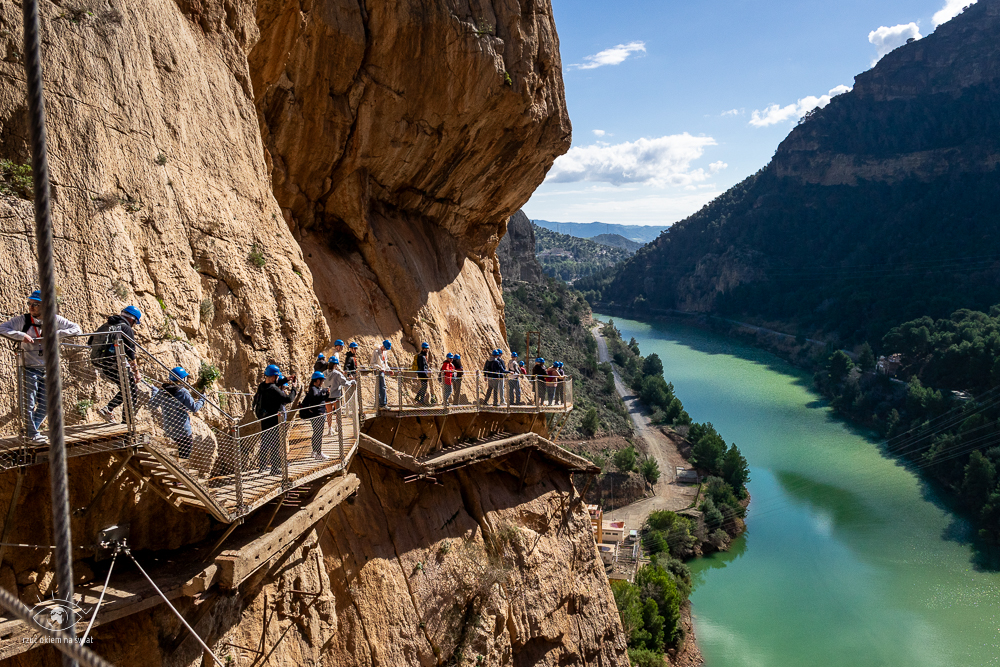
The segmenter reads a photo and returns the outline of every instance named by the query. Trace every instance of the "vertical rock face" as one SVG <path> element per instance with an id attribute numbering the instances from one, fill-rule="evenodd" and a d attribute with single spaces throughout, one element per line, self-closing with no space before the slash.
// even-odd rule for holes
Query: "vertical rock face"
<path id="1" fill-rule="evenodd" d="M 502 305 L 495 251 L 506 221 L 542 180 L 553 159 L 569 148 L 570 128 L 564 100 L 558 44 L 549 1 L 506 2 L 496 5 L 481 2 L 415 0 L 372 4 L 333 0 L 293 3 L 282 0 L 261 0 L 256 13 L 262 36 L 250 54 L 254 95 L 277 198 L 292 229 L 299 236 L 317 278 L 317 291 L 329 316 L 347 318 L 352 325 L 335 333 L 382 335 L 365 324 L 369 300 L 412 344 L 424 340 L 451 350 L 501 343 Z M 347 258 L 355 273 L 325 270 L 333 258 Z"/>
<path id="2" fill-rule="evenodd" d="M 523 281 L 539 283 L 543 280 L 543 270 L 535 255 L 536 250 L 535 237 L 532 223 L 520 209 L 509 219 L 506 233 L 499 243 L 496 250 L 502 274 L 505 280 Z"/>

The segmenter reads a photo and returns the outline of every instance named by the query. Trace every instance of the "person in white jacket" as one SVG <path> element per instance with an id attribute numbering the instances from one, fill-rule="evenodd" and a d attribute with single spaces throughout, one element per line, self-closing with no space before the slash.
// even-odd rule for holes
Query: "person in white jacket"
<path id="1" fill-rule="evenodd" d="M 385 407 L 387 404 L 387 394 L 384 376 L 386 374 L 392 375 L 392 371 L 389 365 L 388 355 L 392 345 L 391 341 L 385 339 L 381 346 L 376 349 L 373 353 L 371 361 L 371 365 L 378 378 L 378 407 Z"/>
<path id="2" fill-rule="evenodd" d="M 36 290 L 28 297 L 27 304 L 28 313 L 14 317 L 0 324 L 0 335 L 21 343 L 24 361 L 23 374 L 24 389 L 22 410 L 25 429 L 25 436 L 35 442 L 43 443 L 47 441 L 47 437 L 38 431 L 46 415 L 46 373 L 43 348 L 45 339 L 52 336 L 44 336 L 42 331 L 41 310 L 42 303 L 40 290 Z M 56 315 L 57 327 L 56 340 L 66 336 L 82 334 L 81 326 L 61 316 Z"/>

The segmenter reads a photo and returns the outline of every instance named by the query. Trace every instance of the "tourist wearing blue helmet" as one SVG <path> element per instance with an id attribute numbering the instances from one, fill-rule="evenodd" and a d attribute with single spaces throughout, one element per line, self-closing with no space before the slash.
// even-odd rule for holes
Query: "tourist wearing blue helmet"
<path id="1" fill-rule="evenodd" d="M 319 353 L 313 369 L 314 372 L 325 372 L 328 367 L 328 361 L 323 353 Z"/>
<path id="2" fill-rule="evenodd" d="M 485 362 L 483 370 L 487 385 L 487 390 L 482 402 L 483 405 L 488 404 L 492 395 L 493 405 L 497 406 L 499 401 L 503 399 L 503 391 L 502 378 L 506 372 L 506 368 L 502 360 L 502 351 L 498 349 L 491 350 L 491 357 Z"/>
<path id="3" fill-rule="evenodd" d="M 336 339 L 334 343 L 334 354 L 340 355 L 344 353 L 344 347 L 345 345 L 343 339 Z"/>
<path id="4" fill-rule="evenodd" d="M 326 406 L 330 398 L 330 391 L 323 386 L 326 378 L 323 372 L 314 371 L 311 377 L 310 385 L 300 406 L 299 415 L 301 419 L 309 421 L 312 428 L 312 457 L 318 460 L 325 460 L 329 457 L 322 453 L 323 436 L 326 419 Z"/>
<path id="5" fill-rule="evenodd" d="M 98 413 L 109 423 L 116 421 L 113 411 L 124 402 L 122 386 L 127 387 L 130 399 L 129 404 L 134 414 L 136 408 L 137 386 L 139 378 L 138 368 L 135 362 L 136 357 L 134 328 L 139 325 L 142 315 L 137 307 L 130 305 L 123 309 L 120 314 L 110 316 L 107 320 L 88 341 L 88 345 L 91 349 L 91 360 L 104 379 L 118 387 L 118 391 L 105 407 L 99 408 Z M 125 377 L 121 379 L 115 350 L 117 344 L 120 348 L 124 357 Z"/>
<path id="6" fill-rule="evenodd" d="M 453 385 L 453 390 L 452 394 L 454 397 L 452 400 L 453 404 L 457 405 L 462 403 L 461 396 L 461 388 L 464 375 L 464 369 L 462 363 L 462 359 L 460 353 L 455 353 L 452 359 L 452 365 L 454 366 Z"/>
<path id="7" fill-rule="evenodd" d="M 186 459 L 190 457 L 193 449 L 193 432 L 190 419 L 190 413 L 196 413 L 204 406 L 206 398 L 202 397 L 196 402 L 184 382 L 189 375 L 183 367 L 177 366 L 170 371 L 167 381 L 162 384 L 160 389 L 154 387 L 149 405 L 151 409 L 160 409 L 163 430 L 178 447 L 178 458 Z"/>
<path id="8" fill-rule="evenodd" d="M 439 372 L 439 380 L 442 384 L 443 396 L 443 405 L 448 405 L 449 399 L 452 393 L 455 373 L 455 368 L 453 362 L 455 355 L 448 352 Z"/>
<path id="9" fill-rule="evenodd" d="M 347 378 L 345 374 L 340 370 L 340 360 L 338 355 L 333 355 L 330 362 L 329 369 L 325 375 L 325 381 L 324 386 L 329 390 L 330 400 L 331 402 L 327 404 L 327 425 L 332 435 L 332 412 L 340 407 L 340 402 L 343 397 L 345 389 L 355 384 L 355 380 Z"/>
<path id="10" fill-rule="evenodd" d="M 260 420 L 261 440 L 259 459 L 261 473 L 270 469 L 270 473 L 274 475 L 282 474 L 279 430 L 285 406 L 293 401 L 297 391 L 297 383 L 295 377 L 285 378 L 276 364 L 269 364 L 264 371 L 264 381 L 259 384 L 252 403 L 255 416 Z"/>
<path id="11" fill-rule="evenodd" d="M 15 317 L 0 324 L 0 335 L 20 343 L 22 351 L 23 367 L 23 384 L 24 390 L 22 402 L 23 422 L 25 429 L 25 437 L 35 442 L 44 443 L 48 438 L 38 430 L 46 415 L 46 377 L 43 347 L 44 338 L 42 329 L 41 292 L 35 289 L 28 297 L 26 307 L 27 313 Z M 80 326 L 57 314 L 57 338 L 83 333 Z"/>
<path id="12" fill-rule="evenodd" d="M 392 342 L 387 339 L 382 342 L 381 346 L 374 351 L 371 360 L 371 367 L 377 376 L 379 408 L 387 406 L 387 398 L 386 385 L 384 375 L 392 375 L 392 371 L 389 362 L 389 353 L 392 347 Z"/>
<path id="13" fill-rule="evenodd" d="M 565 374 L 563 362 L 559 361 L 556 364 L 556 368 L 558 375 L 555 394 L 556 403 L 560 404 L 564 404 L 566 374 Z"/>
<path id="14" fill-rule="evenodd" d="M 343 373 L 349 378 L 356 379 L 358 366 L 357 364 L 356 353 L 359 346 L 357 342 L 352 341 L 348 345 L 348 350 L 345 354 L 343 364 Z"/>
<path id="15" fill-rule="evenodd" d="M 520 369 L 518 363 L 518 353 L 512 350 L 510 359 L 507 366 L 508 374 L 506 379 L 508 387 L 508 403 L 513 404 L 520 405 L 522 400 L 520 378 Z"/>
<path id="16" fill-rule="evenodd" d="M 535 405 L 540 405 L 543 403 L 545 394 L 545 378 L 546 376 L 545 359 L 541 357 L 537 357 L 531 373 L 535 390 Z"/>
<path id="17" fill-rule="evenodd" d="M 416 394 L 415 399 L 416 403 L 422 405 L 429 405 L 429 379 L 431 374 L 431 370 L 429 357 L 430 351 L 430 347 L 427 342 L 423 342 L 419 351 L 414 360 L 416 375 L 419 381 L 419 388 Z"/>

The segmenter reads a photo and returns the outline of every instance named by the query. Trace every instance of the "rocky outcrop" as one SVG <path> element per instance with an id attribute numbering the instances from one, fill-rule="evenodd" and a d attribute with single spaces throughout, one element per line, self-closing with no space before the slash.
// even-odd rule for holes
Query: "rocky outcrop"
<path id="1" fill-rule="evenodd" d="M 475 2 L 436 2 L 417 0 L 369 6 L 343 0 L 290 3 L 285 0 L 260 0 L 256 14 L 261 36 L 249 55 L 254 96 L 276 196 L 291 229 L 300 239 L 317 280 L 317 293 L 339 336 L 380 335 L 400 329 L 407 343 L 429 342 L 438 349 L 468 350 L 501 344 L 502 301 L 499 270 L 494 253 L 507 221 L 541 181 L 555 157 L 569 149 L 570 128 L 564 100 L 557 38 L 548 1 L 497 6 Z M 375 331 L 370 310 L 375 309 L 389 322 Z M 350 270 L 332 270 L 337 264 L 350 266 Z"/>
<path id="2" fill-rule="evenodd" d="M 543 270 L 535 255 L 536 247 L 534 230 L 531 222 L 523 212 L 519 209 L 508 221 L 506 233 L 497 247 L 496 251 L 502 275 L 506 281 L 522 281 L 536 283 L 541 283 L 543 279 Z"/>

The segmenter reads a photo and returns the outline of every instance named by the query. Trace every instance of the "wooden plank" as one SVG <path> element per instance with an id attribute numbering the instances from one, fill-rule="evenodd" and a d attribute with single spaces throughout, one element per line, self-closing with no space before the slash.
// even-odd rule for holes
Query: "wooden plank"
<path id="1" fill-rule="evenodd" d="M 356 491 L 360 483 L 355 475 L 349 474 L 344 477 L 333 480 L 325 485 L 308 505 L 294 514 L 271 532 L 238 549 L 225 551 L 217 557 L 215 562 L 219 569 L 219 582 L 221 589 L 234 590 L 254 572 L 304 533 L 309 530 L 337 505 Z"/>

